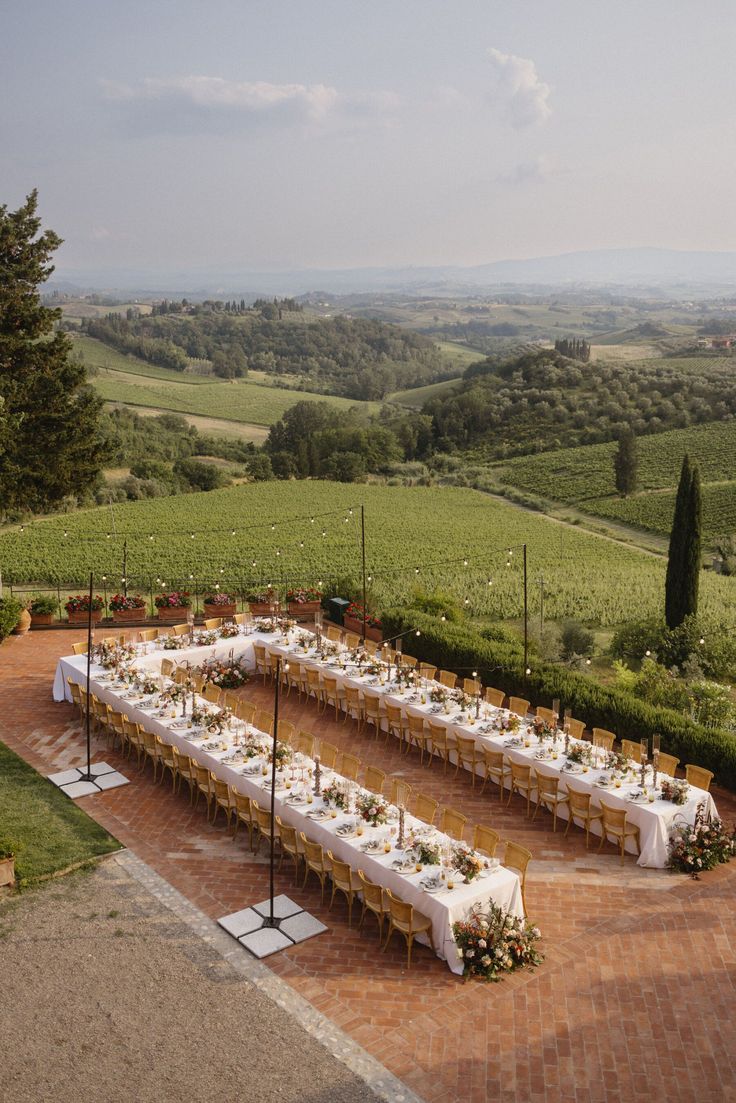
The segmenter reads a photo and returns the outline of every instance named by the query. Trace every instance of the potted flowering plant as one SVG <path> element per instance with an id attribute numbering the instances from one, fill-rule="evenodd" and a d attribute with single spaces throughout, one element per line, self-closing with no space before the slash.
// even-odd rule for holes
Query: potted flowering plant
<path id="1" fill-rule="evenodd" d="M 38 594 L 32 598 L 28 608 L 30 614 L 32 627 L 36 627 L 46 625 L 50 625 L 53 621 L 57 608 L 57 599 L 49 594 Z"/>
<path id="2" fill-rule="evenodd" d="M 186 617 L 186 613 L 191 606 L 191 597 L 188 591 L 173 591 L 155 595 L 154 604 L 157 608 L 159 620 L 170 622 L 180 621 L 182 617 Z"/>
<path id="3" fill-rule="evenodd" d="M 272 616 L 280 613 L 280 602 L 278 592 L 270 585 L 263 590 L 251 592 L 248 597 L 249 606 L 251 613 L 255 616 Z"/>
<path id="4" fill-rule="evenodd" d="M 219 590 L 214 590 L 204 595 L 203 599 L 204 605 L 204 613 L 205 617 L 214 617 L 231 616 L 235 615 L 237 608 L 237 600 L 235 596 Z"/>
<path id="5" fill-rule="evenodd" d="M 287 590 L 286 599 L 288 603 L 288 611 L 290 615 L 307 617 L 312 616 L 320 610 L 322 594 L 320 590 L 310 587 L 298 587 Z"/>
<path id="6" fill-rule="evenodd" d="M 104 607 L 104 598 L 100 595 L 94 595 L 90 603 L 89 594 L 71 596 L 65 603 L 69 624 L 84 624 L 88 623 L 90 608 L 92 613 L 92 622 L 96 623 L 100 621 Z"/>
<path id="7" fill-rule="evenodd" d="M 14 852 L 10 846 L 0 840 L 0 886 L 13 886 L 15 883 L 15 856 Z"/>
<path id="8" fill-rule="evenodd" d="M 145 611 L 146 603 L 144 598 L 139 595 L 114 594 L 107 605 L 112 612 L 114 621 L 120 623 L 135 621 L 145 618 Z"/>
<path id="9" fill-rule="evenodd" d="M 690 874 L 694 879 L 698 879 L 700 873 L 714 868 L 720 863 L 729 862 L 732 857 L 736 857 L 736 829 L 728 830 L 719 818 L 708 816 L 703 807 L 699 805 L 693 825 L 687 822 L 675 823 L 671 829 L 669 843 L 669 868 L 676 871 Z"/>
<path id="10" fill-rule="evenodd" d="M 366 628 L 366 638 L 382 643 L 382 624 L 379 618 L 368 612 L 364 615 L 363 604 L 354 602 L 347 606 L 344 616 L 344 627 L 351 632 L 362 636 L 364 620 Z"/>

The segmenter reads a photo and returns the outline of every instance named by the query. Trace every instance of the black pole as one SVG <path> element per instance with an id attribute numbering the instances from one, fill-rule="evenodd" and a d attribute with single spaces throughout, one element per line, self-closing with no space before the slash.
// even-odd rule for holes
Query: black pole
<path id="1" fill-rule="evenodd" d="M 528 584 L 527 561 L 527 544 L 523 543 L 523 575 L 524 597 L 524 677 L 526 678 L 526 672 L 528 668 Z"/>
<path id="2" fill-rule="evenodd" d="M 544 626 L 544 576 L 540 574 L 539 584 L 540 582 L 540 646 L 541 644 L 541 638 Z"/>
<path id="3" fill-rule="evenodd" d="M 93 591 L 93 573 L 90 574 L 87 635 L 86 689 L 86 744 L 87 758 L 86 773 L 81 775 L 80 780 L 92 781 L 91 768 L 91 748 L 90 701 L 91 694 L 90 687 L 91 654 L 92 646 L 92 613 Z"/>
<path id="4" fill-rule="evenodd" d="M 124 588 L 123 592 L 127 597 L 127 539 L 125 537 L 123 547 L 123 570 L 122 579 Z"/>
<path id="5" fill-rule="evenodd" d="M 274 714 L 272 754 L 271 789 L 271 823 L 269 873 L 270 914 L 268 920 L 264 921 L 264 926 L 277 927 L 280 921 L 274 919 L 274 875 L 275 853 L 275 797 L 276 775 L 276 760 L 278 725 L 278 716 L 280 689 L 281 658 L 277 656 L 275 673 Z"/>
<path id="6" fill-rule="evenodd" d="M 362 632 L 362 642 L 365 643 L 366 636 L 367 600 L 366 575 L 366 559 L 365 536 L 365 521 L 364 506 L 361 504 L 361 538 L 362 560 L 362 591 L 363 609 Z"/>

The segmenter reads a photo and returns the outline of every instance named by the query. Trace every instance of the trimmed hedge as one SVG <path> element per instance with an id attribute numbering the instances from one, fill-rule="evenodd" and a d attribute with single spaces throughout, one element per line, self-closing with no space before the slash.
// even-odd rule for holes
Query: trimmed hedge
<path id="1" fill-rule="evenodd" d="M 721 784 L 736 790 L 736 738 L 728 732 L 703 727 L 674 710 L 650 705 L 623 691 L 601 686 L 586 676 L 530 658 L 531 675 L 525 676 L 522 652 L 512 645 L 488 641 L 470 627 L 447 623 L 409 609 L 394 609 L 383 612 L 382 619 L 385 639 L 416 627 L 422 632 L 419 638 L 406 639 L 406 648 L 420 660 L 466 675 L 476 669 L 484 685 L 498 686 L 508 694 L 530 699 L 532 704 L 550 706 L 555 697 L 590 727 L 597 726 L 616 732 L 618 738 L 649 739 L 657 732 L 662 736 L 662 750 L 680 757 L 682 765 L 693 763 L 712 770 Z"/>
<path id="2" fill-rule="evenodd" d="M 19 616 L 23 607 L 21 603 L 15 598 L 9 597 L 7 598 L 0 598 L 0 642 L 12 632 L 17 625 Z"/>

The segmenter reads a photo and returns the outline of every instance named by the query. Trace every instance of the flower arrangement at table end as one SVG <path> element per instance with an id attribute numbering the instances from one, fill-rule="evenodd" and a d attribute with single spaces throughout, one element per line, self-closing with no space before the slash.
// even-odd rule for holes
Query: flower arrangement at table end
<path id="1" fill-rule="evenodd" d="M 115 670 L 132 661 L 135 656 L 135 647 L 130 644 L 111 643 L 107 641 L 102 641 L 98 644 L 93 645 L 91 656 L 92 660 L 106 670 Z"/>
<path id="2" fill-rule="evenodd" d="M 672 803 L 678 806 L 681 806 L 687 803 L 689 795 L 689 785 L 686 780 L 675 779 L 667 777 L 663 777 L 660 783 L 661 799 Z"/>
<path id="3" fill-rule="evenodd" d="M 154 601 L 155 608 L 186 608 L 190 607 L 192 603 L 189 591 L 173 591 L 166 593 L 162 593 L 155 596 Z"/>
<path id="4" fill-rule="evenodd" d="M 475 976 L 488 981 L 499 981 L 503 974 L 525 967 L 538 967 L 544 960 L 544 956 L 536 946 L 542 934 L 539 929 L 523 919 L 511 915 L 489 901 L 488 912 L 481 911 L 482 905 L 475 905 L 467 920 L 453 923 L 453 931 L 457 947 L 458 956 L 463 963 L 463 976 Z"/>
<path id="5" fill-rule="evenodd" d="M 374 826 L 385 824 L 388 820 L 389 806 L 382 798 L 373 793 L 367 792 L 358 795 L 356 799 L 356 811 L 364 821 Z"/>
<path id="6" fill-rule="evenodd" d="M 64 606 L 67 613 L 76 613 L 87 612 L 91 609 L 94 612 L 103 610 L 105 604 L 104 599 L 101 595 L 94 595 L 91 602 L 88 594 L 74 596 L 67 599 Z"/>
<path id="7" fill-rule="evenodd" d="M 488 865 L 487 861 L 464 843 L 460 843 L 452 849 L 452 867 L 463 876 L 466 883 L 472 882 Z"/>
<path id="8" fill-rule="evenodd" d="M 699 805 L 693 824 L 685 823 L 673 824 L 670 834 L 668 867 L 674 871 L 688 874 L 694 879 L 698 879 L 701 872 L 714 869 L 718 864 L 729 862 L 732 857 L 736 856 L 736 826 L 729 831 L 718 818 L 709 818 L 704 809 L 704 805 Z"/>
<path id="9" fill-rule="evenodd" d="M 238 603 L 236 596 L 222 591 L 212 591 L 204 595 L 202 604 L 214 606 L 234 606 Z"/>
<path id="10" fill-rule="evenodd" d="M 307 604 L 315 602 L 321 602 L 323 594 L 320 590 L 310 587 L 298 587 L 287 590 L 286 597 L 287 602 L 295 604 Z"/>
<path id="11" fill-rule="evenodd" d="M 243 659 L 229 658 L 223 659 L 213 658 L 201 664 L 195 671 L 203 677 L 205 683 L 211 683 L 225 690 L 236 689 L 246 684 L 250 679 L 250 674 L 246 667 Z"/>
<path id="12" fill-rule="evenodd" d="M 108 603 L 108 608 L 114 612 L 143 609 L 146 605 L 145 599 L 139 595 L 114 594 Z"/>

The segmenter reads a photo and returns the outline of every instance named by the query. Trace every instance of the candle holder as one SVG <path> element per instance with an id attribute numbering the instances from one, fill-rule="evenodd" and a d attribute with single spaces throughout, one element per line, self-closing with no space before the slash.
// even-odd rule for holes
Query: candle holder
<path id="1" fill-rule="evenodd" d="M 398 826 L 397 845 L 398 849 L 403 849 L 404 841 L 405 819 L 405 808 L 401 803 L 398 810 L 399 812 Z"/>
<path id="2" fill-rule="evenodd" d="M 640 778 L 640 786 L 643 790 L 646 785 L 647 759 L 646 754 L 642 751 L 641 761 Z"/>
<path id="3" fill-rule="evenodd" d="M 652 781 L 653 786 L 656 790 L 657 782 L 658 765 L 659 753 L 659 749 L 653 751 L 652 760 L 652 772 L 653 776 Z"/>
<path id="4" fill-rule="evenodd" d="M 475 714 L 477 720 L 480 717 L 481 703 L 481 695 L 480 690 L 476 696 L 476 707 Z"/>
<path id="5" fill-rule="evenodd" d="M 319 797 L 321 794 L 321 765 L 319 756 L 315 756 L 314 779 L 314 785 L 313 789 L 314 795 Z"/>

